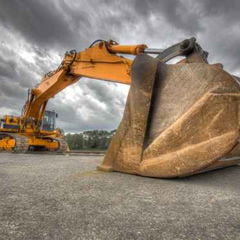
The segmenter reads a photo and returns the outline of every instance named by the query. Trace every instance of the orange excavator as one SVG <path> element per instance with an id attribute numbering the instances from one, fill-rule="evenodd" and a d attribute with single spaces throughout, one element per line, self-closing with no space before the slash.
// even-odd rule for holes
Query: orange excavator
<path id="1" fill-rule="evenodd" d="M 3 151 L 11 151 L 15 153 L 25 153 L 29 151 L 42 150 L 60 153 L 64 153 L 68 147 L 63 134 L 62 130 L 55 127 L 56 119 L 58 114 L 53 111 L 46 111 L 48 100 L 70 85 L 76 82 L 82 77 L 95 78 L 127 84 L 131 84 L 131 78 L 130 74 L 131 70 L 132 60 L 115 55 L 117 53 L 138 54 L 146 48 L 144 45 L 128 46 L 121 46 L 113 41 L 106 42 L 97 40 L 90 47 L 83 51 L 78 53 L 74 50 L 66 53 L 63 61 L 57 70 L 46 74 L 43 78 L 40 84 L 28 92 L 28 98 L 24 106 L 20 117 L 9 115 L 4 116 L 0 121 L 0 149 Z"/>
<path id="2" fill-rule="evenodd" d="M 40 84 L 29 92 L 29 96 L 20 117 L 6 116 L 0 122 L 0 149 L 18 153 L 41 149 L 64 153 L 67 147 L 62 131 L 54 128 L 55 119 L 58 114 L 46 110 L 48 100 L 70 85 L 77 82 L 81 77 L 85 77 L 116 82 L 130 85 L 130 87 L 123 118 L 112 140 L 102 163 L 97 169 L 105 171 L 118 171 L 126 173 L 152 177 L 167 178 L 180 177 L 214 169 L 238 164 L 240 160 L 239 127 L 239 101 L 240 93 L 239 78 L 224 71 L 222 64 L 207 64 L 208 53 L 201 48 L 194 38 L 189 38 L 164 50 L 158 49 L 150 49 L 145 44 L 129 46 L 121 45 L 111 40 L 109 41 L 97 40 L 82 52 L 71 51 L 66 53 L 63 61 L 56 70 L 45 75 Z M 179 56 L 185 57 L 175 64 L 167 64 L 168 61 Z M 119 54 L 131 54 L 136 56 L 133 61 Z"/>

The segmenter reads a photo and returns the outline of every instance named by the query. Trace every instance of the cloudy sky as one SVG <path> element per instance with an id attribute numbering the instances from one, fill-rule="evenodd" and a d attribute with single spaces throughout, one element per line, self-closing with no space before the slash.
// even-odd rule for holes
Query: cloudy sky
<path id="1" fill-rule="evenodd" d="M 132 44 L 143 43 L 153 48 L 165 48 L 186 38 L 195 36 L 202 47 L 210 53 L 209 58 L 210 63 L 223 62 L 225 70 L 240 76 L 240 0 L 220 0 L 129 0 L 31 0 L 0 0 L 0 115 L 9 114 L 19 115 L 26 98 L 28 88 L 33 88 L 41 79 L 44 74 L 54 69 L 58 66 L 67 50 L 75 49 L 80 51 L 87 47 L 96 39 L 112 39 L 122 44 Z M 49 102 L 48 109 L 55 110 L 59 113 L 58 125 L 67 132 L 80 132 L 85 130 L 100 129 L 112 130 L 116 128 L 121 120 L 128 91 L 128 86 L 112 83 L 87 79 L 81 79 L 78 83 L 66 89 Z"/>

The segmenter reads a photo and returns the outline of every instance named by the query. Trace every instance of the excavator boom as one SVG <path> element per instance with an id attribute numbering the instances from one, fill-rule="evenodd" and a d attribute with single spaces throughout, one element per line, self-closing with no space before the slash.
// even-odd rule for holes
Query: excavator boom
<path id="1" fill-rule="evenodd" d="M 45 75 L 41 83 L 37 87 L 32 90 L 31 98 L 26 107 L 24 117 L 27 118 L 32 117 L 41 122 L 42 116 L 41 111 L 44 107 L 45 102 L 70 85 L 78 81 L 81 77 L 85 77 L 121 83 L 130 85 L 131 81 L 131 74 L 130 76 L 132 60 L 116 55 L 116 53 L 132 54 L 136 55 L 144 51 L 148 47 L 145 45 L 137 45 L 129 46 L 119 45 L 112 41 L 107 42 L 101 41 L 97 44 L 93 45 L 81 52 L 71 51 L 66 53 L 63 62 L 57 70 Z"/>

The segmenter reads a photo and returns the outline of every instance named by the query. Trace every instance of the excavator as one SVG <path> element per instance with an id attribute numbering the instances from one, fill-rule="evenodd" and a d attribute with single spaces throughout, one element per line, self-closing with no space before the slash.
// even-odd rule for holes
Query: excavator
<path id="1" fill-rule="evenodd" d="M 65 153 L 67 146 L 63 134 L 59 129 L 45 128 L 43 123 L 46 116 L 56 118 L 56 113 L 46 111 L 48 100 L 67 87 L 77 82 L 81 77 L 85 77 L 130 85 L 130 87 L 122 120 L 109 146 L 102 163 L 97 169 L 104 171 L 115 171 L 149 177 L 166 178 L 182 177 L 220 168 L 239 164 L 240 159 L 239 126 L 240 110 L 240 91 L 239 78 L 226 72 L 220 63 L 208 64 L 208 52 L 204 51 L 194 38 L 190 38 L 164 49 L 158 49 L 148 48 L 145 44 L 133 45 L 120 45 L 114 41 L 95 40 L 87 49 L 80 52 L 73 50 L 66 53 L 62 62 L 57 69 L 45 75 L 39 85 L 29 91 L 28 98 L 24 106 L 20 117 L 12 116 L 6 116 L 1 119 L 0 132 L 0 150 L 24 153 L 30 150 L 43 149 L 50 151 Z M 181 56 L 181 61 L 174 63 L 168 61 Z M 122 55 L 135 55 L 133 60 Z"/>

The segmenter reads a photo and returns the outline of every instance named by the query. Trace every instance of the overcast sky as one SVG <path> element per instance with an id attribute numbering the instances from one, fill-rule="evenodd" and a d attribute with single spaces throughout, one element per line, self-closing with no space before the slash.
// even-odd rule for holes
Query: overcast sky
<path id="1" fill-rule="evenodd" d="M 41 81 L 42 76 L 58 66 L 67 50 L 75 49 L 80 51 L 87 47 L 96 39 L 112 39 L 122 44 L 132 44 L 143 43 L 154 48 L 165 48 L 186 38 L 194 36 L 203 48 L 209 52 L 209 59 L 210 63 L 222 62 L 226 70 L 234 74 L 240 75 L 240 0 L 198 0 L 194 1 L 184 0 L 102 0 L 0 0 L 0 115 L 13 114 L 19 115 L 26 98 L 28 88 L 32 88 Z M 128 91 L 128 86 L 109 82 L 86 79 L 81 79 L 78 83 L 68 88 L 49 101 L 48 109 L 59 112 L 58 126 L 62 128 L 67 132 L 80 132 L 86 130 L 100 129 L 111 130 L 116 128 L 121 120 Z"/>

